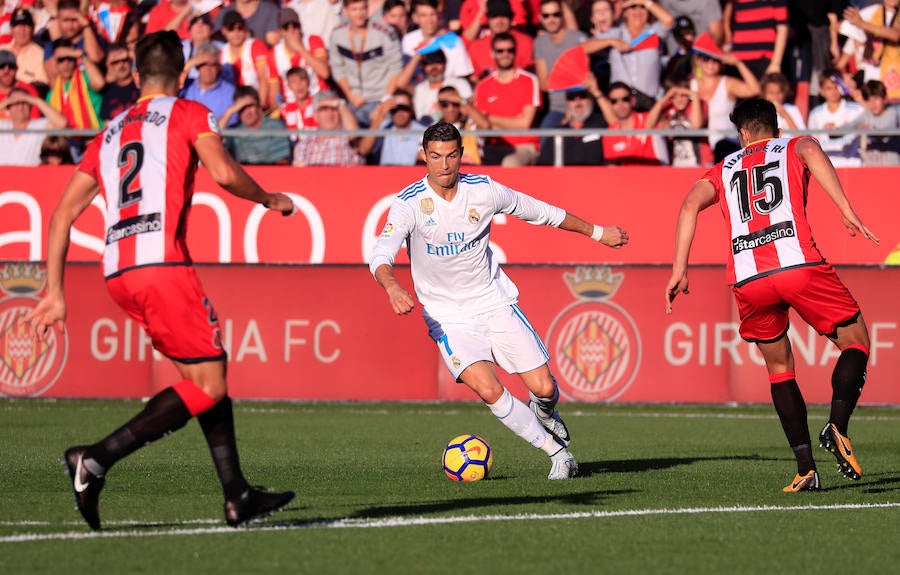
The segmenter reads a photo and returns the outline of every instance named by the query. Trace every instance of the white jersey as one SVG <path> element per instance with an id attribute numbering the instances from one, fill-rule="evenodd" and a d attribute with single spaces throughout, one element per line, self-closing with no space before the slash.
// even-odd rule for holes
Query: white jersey
<path id="1" fill-rule="evenodd" d="M 393 265 L 395 256 L 406 240 L 416 294 L 428 315 L 439 320 L 469 317 L 516 303 L 518 296 L 517 288 L 500 267 L 489 246 L 491 224 L 494 214 L 509 214 L 533 224 L 559 226 L 566 214 L 564 210 L 511 189 L 484 175 L 460 174 L 455 198 L 448 202 L 435 193 L 425 178 L 405 188 L 393 201 L 384 230 L 376 243 L 369 265 L 373 274 L 382 264 Z"/>

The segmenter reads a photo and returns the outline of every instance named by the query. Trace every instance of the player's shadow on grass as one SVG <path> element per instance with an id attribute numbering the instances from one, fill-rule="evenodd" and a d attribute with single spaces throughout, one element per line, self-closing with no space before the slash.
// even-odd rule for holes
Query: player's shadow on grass
<path id="1" fill-rule="evenodd" d="M 585 477 L 597 474 L 622 473 L 635 473 L 668 469 L 673 467 L 707 461 L 730 461 L 737 460 L 760 461 L 779 461 L 783 458 L 764 457 L 757 455 L 740 456 L 736 455 L 727 456 L 663 458 L 616 460 L 585 462 L 579 462 L 579 475 Z"/>
<path id="2" fill-rule="evenodd" d="M 880 494 L 900 490 L 900 472 L 884 472 L 865 475 L 858 481 L 846 480 L 837 473 L 831 474 L 824 474 L 821 466 L 819 472 L 820 477 L 828 482 L 831 486 L 822 487 L 822 491 L 834 491 L 850 489 L 860 490 L 864 493 L 869 494 Z M 839 481 L 844 481 L 844 483 L 834 483 Z"/>

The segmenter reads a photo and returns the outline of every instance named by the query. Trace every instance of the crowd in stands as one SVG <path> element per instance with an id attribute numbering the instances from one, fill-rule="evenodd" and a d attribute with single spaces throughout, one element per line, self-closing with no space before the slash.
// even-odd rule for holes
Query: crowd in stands
<path id="1" fill-rule="evenodd" d="M 728 116 L 739 100 L 759 95 L 775 103 L 783 131 L 813 130 L 836 166 L 900 165 L 900 136 L 866 131 L 900 129 L 900 0 L 57 0 L 6 0 L 0 19 L 0 145 L 7 144 L 0 164 L 25 165 L 77 162 L 88 136 L 47 136 L 26 130 L 98 130 L 137 100 L 139 92 L 134 80 L 134 47 L 142 34 L 173 29 L 182 39 L 186 63 L 181 96 L 205 104 L 228 132 L 227 147 L 241 163 L 302 166 L 409 165 L 421 163 L 420 134 L 430 124 L 443 119 L 463 129 L 466 165 L 552 165 L 558 156 L 554 140 L 529 134 L 478 137 L 473 130 L 601 129 L 667 130 L 664 134 L 621 135 L 599 132 L 563 138 L 562 158 L 564 165 L 634 165 L 709 166 L 739 147 Z M 319 131 L 385 129 L 389 135 L 334 135 Z M 671 134 L 675 129 L 706 130 L 707 136 Z"/>

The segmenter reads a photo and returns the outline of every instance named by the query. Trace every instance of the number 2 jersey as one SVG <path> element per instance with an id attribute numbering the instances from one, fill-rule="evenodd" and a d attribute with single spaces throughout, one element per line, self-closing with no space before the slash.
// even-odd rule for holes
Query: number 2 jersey
<path id="1" fill-rule="evenodd" d="M 186 244 L 186 231 L 198 162 L 194 144 L 199 138 L 207 136 L 221 137 L 215 117 L 205 106 L 196 102 L 160 95 L 141 98 L 136 105 L 112 119 L 107 126 L 88 146 L 78 169 L 95 178 L 106 201 L 106 234 L 103 261 L 104 276 L 109 278 L 129 269 L 141 266 L 192 263 Z"/>
<path id="2" fill-rule="evenodd" d="M 810 173 L 794 151 L 800 137 L 759 140 L 728 156 L 721 162 L 709 170 L 703 178 L 716 188 L 716 201 L 722 210 L 731 237 L 731 257 L 728 262 L 728 283 L 738 285 L 756 278 L 790 268 L 824 263 L 824 259 L 815 244 L 806 215 L 807 192 Z"/>

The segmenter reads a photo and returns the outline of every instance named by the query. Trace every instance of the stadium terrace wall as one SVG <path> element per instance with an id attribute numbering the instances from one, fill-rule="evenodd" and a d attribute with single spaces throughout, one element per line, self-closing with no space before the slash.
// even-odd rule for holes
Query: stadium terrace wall
<path id="1" fill-rule="evenodd" d="M 287 219 L 221 192 L 203 169 L 199 170 L 188 242 L 195 261 L 226 263 L 363 263 L 383 225 L 391 200 L 402 188 L 424 175 L 424 168 L 313 168 L 265 167 L 250 169 L 267 190 L 291 193 L 302 212 Z M 601 223 L 619 223 L 629 231 L 633 241 L 627 249 L 611 252 L 576 236 L 544 228 L 537 229 L 514 218 L 495 218 L 492 239 L 498 259 L 514 263 L 573 263 L 601 261 L 634 264 L 670 263 L 676 216 L 679 205 L 694 181 L 703 175 L 704 169 L 642 168 L 574 168 L 532 167 L 528 168 L 483 168 L 476 171 L 490 174 L 506 185 L 562 206 L 586 218 Z M 880 246 L 846 236 L 836 209 L 816 185 L 812 188 L 808 211 L 822 252 L 834 264 L 881 264 L 891 258 L 900 264 L 900 227 L 896 223 L 900 202 L 896 182 L 900 181 L 900 168 L 840 169 L 841 178 L 856 208 L 870 228 L 882 238 Z M 54 207 L 72 171 L 72 167 L 39 167 L 35 168 L 0 168 L 0 260 L 43 260 L 46 256 L 46 230 Z M 71 260 L 97 262 L 104 244 L 103 205 L 99 197 L 77 223 L 70 253 Z M 701 224 L 693 250 L 693 263 L 722 264 L 727 256 L 728 243 L 723 241 L 724 225 L 717 209 L 701 215 Z"/>
<path id="2" fill-rule="evenodd" d="M 507 266 L 507 271 L 521 289 L 521 305 L 548 346 L 564 399 L 591 402 L 769 402 L 769 387 L 758 351 L 738 338 L 736 314 L 723 266 L 705 266 L 691 270 L 691 294 L 677 298 L 673 315 L 664 315 L 664 286 L 670 272 L 666 266 L 593 265 Z M 199 265 L 199 274 L 221 320 L 225 345 L 230 354 L 229 387 L 235 398 L 302 400 L 473 400 L 472 393 L 450 379 L 417 311 L 400 318 L 393 313 L 383 292 L 363 265 L 271 266 Z M 47 343 L 35 343 L 18 319 L 35 306 L 45 287 L 44 264 L 0 262 L 0 397 L 147 397 L 179 379 L 168 361 L 154 353 L 143 331 L 117 308 L 106 293 L 98 264 L 73 264 L 67 274 L 68 321 L 65 333 L 53 330 Z M 895 384 L 900 368 L 900 310 L 895 289 L 900 283 L 900 267 L 844 267 L 838 271 L 859 300 L 871 329 L 871 364 L 862 403 L 900 404 L 900 387 Z M 827 403 L 830 397 L 830 373 L 837 354 L 833 346 L 795 318 L 791 333 L 801 388 L 812 403 Z M 518 397 L 528 397 L 516 378 L 503 375 L 504 381 Z M 400 282 L 411 285 L 406 266 L 397 269 Z"/>

